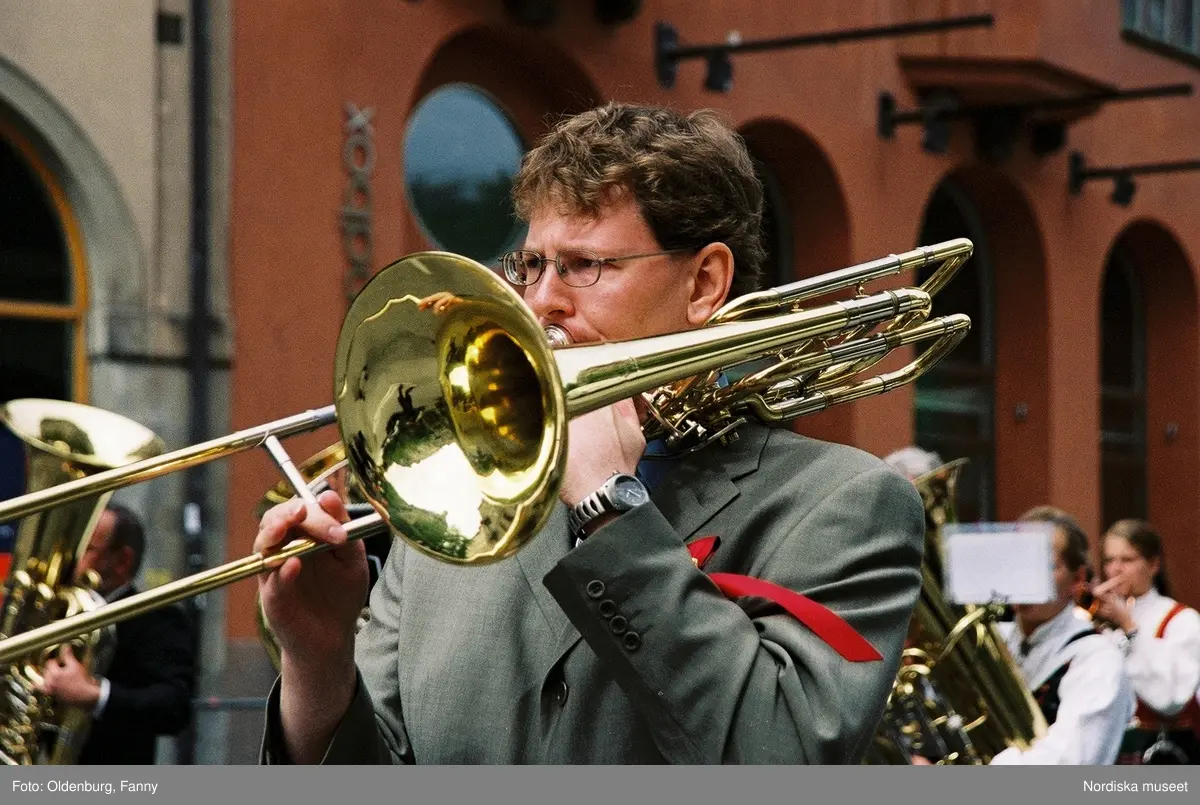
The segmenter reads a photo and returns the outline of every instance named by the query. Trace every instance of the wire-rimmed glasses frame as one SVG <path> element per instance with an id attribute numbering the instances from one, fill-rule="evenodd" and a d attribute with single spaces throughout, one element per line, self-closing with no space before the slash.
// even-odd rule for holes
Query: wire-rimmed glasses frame
<path id="1" fill-rule="evenodd" d="M 532 285 L 539 281 L 547 264 L 553 264 L 560 279 L 567 285 L 573 287 L 587 287 L 597 283 L 606 264 L 691 251 L 690 247 L 614 257 L 601 257 L 592 251 L 577 249 L 566 249 L 559 252 L 556 258 L 548 258 L 538 252 L 530 250 L 515 250 L 502 255 L 500 261 L 505 277 L 511 284 L 522 287 Z"/>

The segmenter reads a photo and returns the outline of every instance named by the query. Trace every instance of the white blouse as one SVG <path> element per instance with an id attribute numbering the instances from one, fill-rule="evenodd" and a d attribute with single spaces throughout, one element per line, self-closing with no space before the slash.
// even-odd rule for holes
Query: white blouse
<path id="1" fill-rule="evenodd" d="M 1177 602 L 1153 589 L 1134 601 L 1132 616 L 1137 627 L 1136 634 L 1127 644 L 1126 671 L 1130 678 L 1136 695 L 1155 711 L 1168 718 L 1177 714 L 1200 692 L 1200 613 L 1190 607 L 1177 613 L 1169 623 L 1162 638 L 1155 637 L 1161 623 Z M 1125 637 L 1118 631 L 1108 633 L 1118 642 Z"/>

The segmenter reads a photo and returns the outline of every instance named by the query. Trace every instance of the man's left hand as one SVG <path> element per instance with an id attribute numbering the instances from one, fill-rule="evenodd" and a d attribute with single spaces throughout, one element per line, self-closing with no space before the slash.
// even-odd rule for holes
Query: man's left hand
<path id="1" fill-rule="evenodd" d="M 59 703 L 76 706 L 89 710 L 93 709 L 99 700 L 101 689 L 101 685 L 88 669 L 76 659 L 70 646 L 64 646 L 61 650 L 58 658 L 50 660 L 43 671 L 42 692 L 55 698 Z"/>
<path id="2" fill-rule="evenodd" d="M 597 490 L 616 472 L 634 474 L 646 448 L 639 414 L 632 400 L 625 400 L 573 419 L 569 422 L 568 441 L 568 457 L 564 480 L 560 492 L 560 497 L 566 505 L 572 506 Z"/>

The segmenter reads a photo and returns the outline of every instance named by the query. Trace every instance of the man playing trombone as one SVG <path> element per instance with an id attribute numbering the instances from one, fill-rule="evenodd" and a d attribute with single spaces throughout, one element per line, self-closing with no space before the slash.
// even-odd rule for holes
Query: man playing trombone
<path id="1" fill-rule="evenodd" d="M 541 533 L 513 558 L 480 568 L 441 564 L 396 540 L 371 597 L 371 617 L 358 634 L 355 629 L 368 579 L 362 544 L 346 541 L 346 513 L 337 494 L 323 493 L 318 505 L 285 502 L 263 516 L 254 549 L 265 552 L 299 537 L 337 546 L 302 562 L 294 558 L 259 578 L 264 611 L 279 643 L 281 675 L 270 694 L 262 756 L 265 763 L 854 763 L 861 758 L 884 708 L 919 589 L 924 519 L 920 497 L 904 478 L 864 452 L 753 424 L 743 425 L 735 438 L 671 460 L 650 458 L 663 445 L 645 443 L 639 406 L 630 399 L 571 420 L 560 499 Z M 558 343 L 615 341 L 699 328 L 730 298 L 754 289 L 763 262 L 761 186 L 741 138 L 713 115 L 612 104 L 563 121 L 527 156 L 514 188 L 518 212 L 530 224 L 523 249 L 503 256 L 503 274 Z"/>

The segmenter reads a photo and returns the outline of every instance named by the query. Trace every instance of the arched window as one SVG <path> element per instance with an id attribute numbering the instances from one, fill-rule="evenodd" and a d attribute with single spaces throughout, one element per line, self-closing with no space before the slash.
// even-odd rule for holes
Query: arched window
<path id="1" fill-rule="evenodd" d="M 995 357 L 991 284 L 992 272 L 983 230 L 972 202 L 958 186 L 948 179 L 937 188 L 926 209 L 919 245 L 927 245 L 960 237 L 970 238 L 976 247 L 972 257 L 934 299 L 934 316 L 965 312 L 972 320 L 972 329 L 956 349 L 916 382 L 916 440 L 919 447 L 937 452 L 945 462 L 964 457 L 970 460 L 960 475 L 956 514 L 962 522 L 992 519 L 995 515 L 994 376 Z"/>
<path id="2" fill-rule="evenodd" d="M 1105 270 L 1102 309 L 1101 414 L 1102 505 L 1104 525 L 1126 517 L 1145 518 L 1148 514 L 1146 456 L 1146 369 L 1144 305 L 1131 259 L 1119 243 L 1111 255 Z"/>
<path id="3" fill-rule="evenodd" d="M 0 403 L 22 397 L 86 400 L 82 276 L 78 239 L 64 195 L 36 154 L 18 134 L 0 121 Z M 6 428 L 0 425 L 0 501 L 23 493 L 24 447 Z M 0 554 L 12 539 L 11 524 L 0 524 Z"/>
<path id="4" fill-rule="evenodd" d="M 457 83 L 441 86 L 424 98 L 410 116 L 405 142 L 404 179 L 414 214 L 428 238 L 438 247 L 491 265 L 505 251 L 518 246 L 525 232 L 516 220 L 511 200 L 512 184 L 526 147 L 508 115 L 490 95 L 473 85 Z"/>
<path id="5" fill-rule="evenodd" d="M 83 296 L 79 287 L 78 245 L 63 194 L 44 165 L 17 134 L 0 125 L 0 243 L 0 401 L 22 397 L 37 396 L 62 399 L 84 399 Z"/>

